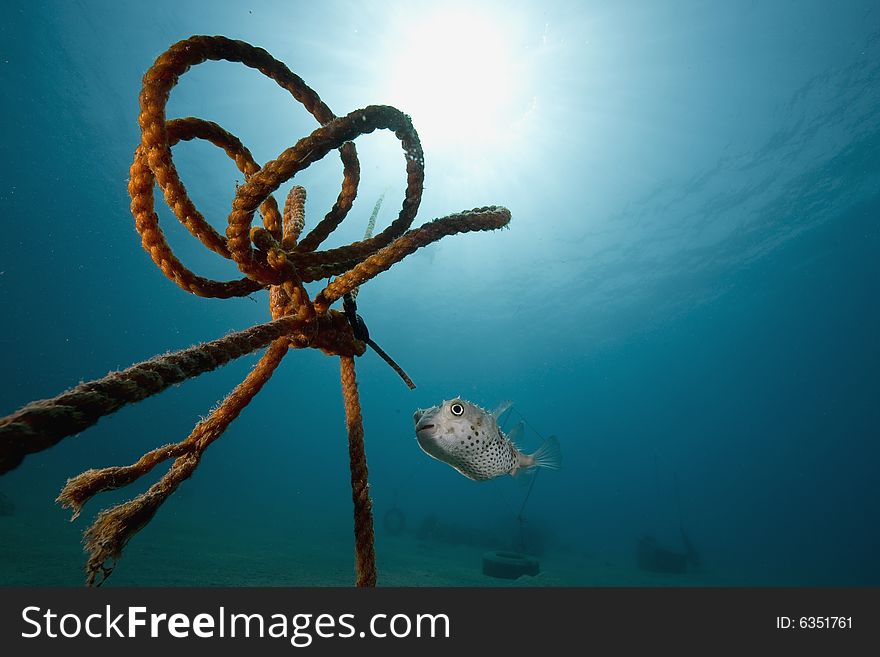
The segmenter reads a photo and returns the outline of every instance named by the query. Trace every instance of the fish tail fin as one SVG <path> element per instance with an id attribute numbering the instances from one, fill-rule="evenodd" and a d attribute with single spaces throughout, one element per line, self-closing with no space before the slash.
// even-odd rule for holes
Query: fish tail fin
<path id="1" fill-rule="evenodd" d="M 542 467 L 555 470 L 561 469 L 562 457 L 559 441 L 555 436 L 551 436 L 529 457 L 534 467 Z"/>

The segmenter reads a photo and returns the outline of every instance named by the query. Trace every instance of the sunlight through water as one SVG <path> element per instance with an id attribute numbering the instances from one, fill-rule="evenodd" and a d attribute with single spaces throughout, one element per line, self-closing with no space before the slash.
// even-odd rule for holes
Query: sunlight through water
<path id="1" fill-rule="evenodd" d="M 522 31 L 516 23 L 499 11 L 492 14 L 474 9 L 449 9 L 428 11 L 401 24 L 399 37 L 388 40 L 396 45 L 389 55 L 387 102 L 405 109 L 412 117 L 426 149 L 466 149 L 475 153 L 516 143 L 524 128 L 524 124 L 535 103 L 527 55 L 515 47 L 523 38 Z"/>

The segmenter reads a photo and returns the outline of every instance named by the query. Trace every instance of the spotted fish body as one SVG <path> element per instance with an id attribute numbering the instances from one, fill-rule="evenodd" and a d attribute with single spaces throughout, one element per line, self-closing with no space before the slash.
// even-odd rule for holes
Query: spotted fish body
<path id="1" fill-rule="evenodd" d="M 558 440 L 551 437 L 532 455 L 523 454 L 515 445 L 512 439 L 501 431 L 497 422 L 498 417 L 510 404 L 503 405 L 492 414 L 476 405 L 461 399 L 452 399 L 430 408 L 417 410 L 414 415 L 416 438 L 421 449 L 434 458 L 446 463 L 468 478 L 479 481 L 492 479 L 505 474 L 516 475 L 521 469 L 539 466 L 557 469 L 560 463 Z"/>

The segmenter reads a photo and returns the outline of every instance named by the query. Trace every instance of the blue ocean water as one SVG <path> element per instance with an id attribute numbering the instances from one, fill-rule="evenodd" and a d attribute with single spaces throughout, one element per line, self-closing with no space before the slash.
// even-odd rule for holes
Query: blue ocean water
<path id="1" fill-rule="evenodd" d="M 375 524 L 380 585 L 879 585 L 878 425 L 880 421 L 880 233 L 880 12 L 874 2 L 419 2 L 12 2 L 0 25 L 2 112 L 0 283 L 1 414 L 165 351 L 179 349 L 269 320 L 267 292 L 226 300 L 193 297 L 164 277 L 141 247 L 128 207 L 128 166 L 138 141 L 138 96 L 142 75 L 166 47 L 193 34 L 221 34 L 263 47 L 307 81 L 338 116 L 370 104 L 392 104 L 411 115 L 425 148 L 426 189 L 415 225 L 468 208 L 499 203 L 513 212 L 509 230 L 453 236 L 425 248 L 363 286 L 357 301 L 372 335 L 419 385 L 411 392 L 372 351 L 357 360 Z M 108 584 L 350 584 L 353 580 L 352 507 L 338 361 L 315 351 L 290 352 L 263 391 L 208 451 L 200 466 L 130 544 Z M 180 440 L 245 376 L 260 354 L 254 354 L 114 414 L 0 477 L 0 584 L 79 584 L 83 581 L 80 536 L 97 512 L 140 493 L 161 474 L 93 500 L 75 523 L 53 501 L 66 480 L 89 468 L 131 463 L 152 447 Z M 457 396 L 490 408 L 508 398 L 515 403 L 508 425 L 526 419 L 525 451 L 557 435 L 566 461 L 561 472 L 541 472 L 523 509 L 527 487 L 511 478 L 475 483 L 417 449 L 412 411 Z M 167 115 L 209 118 L 237 135 L 262 164 L 316 128 L 315 119 L 270 80 L 240 65 L 212 61 L 190 70 L 172 92 Z M 393 134 L 378 132 L 357 139 L 362 178 L 353 211 L 325 246 L 342 246 L 360 238 L 374 204 L 385 191 L 379 226 L 392 222 L 404 197 L 404 161 Z M 222 233 L 240 174 L 218 148 L 194 141 L 174 147 L 175 162 L 196 205 Z M 338 158 L 326 157 L 280 189 L 279 203 L 293 183 L 307 187 L 306 226 L 313 227 L 334 203 L 342 175 Z M 200 275 L 227 280 L 240 276 L 235 267 L 193 240 L 160 202 L 159 215 L 176 255 Z M 541 558 L 542 574 L 508 582 L 481 574 L 481 553 L 516 548 Z M 638 561 L 637 544 L 647 536 L 672 552 L 683 551 L 682 528 L 702 559 L 683 573 L 658 573 Z M 389 532 L 390 511 L 404 514 L 406 530 Z"/>

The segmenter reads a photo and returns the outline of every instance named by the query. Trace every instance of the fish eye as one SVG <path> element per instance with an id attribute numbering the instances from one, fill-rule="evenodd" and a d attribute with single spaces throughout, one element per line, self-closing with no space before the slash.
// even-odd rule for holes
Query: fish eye
<path id="1" fill-rule="evenodd" d="M 464 411 L 463 405 L 459 402 L 455 402 L 450 405 L 450 410 L 454 416 L 459 416 L 463 415 Z"/>

